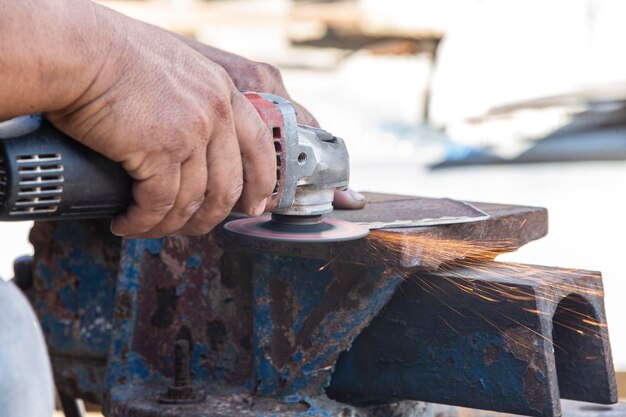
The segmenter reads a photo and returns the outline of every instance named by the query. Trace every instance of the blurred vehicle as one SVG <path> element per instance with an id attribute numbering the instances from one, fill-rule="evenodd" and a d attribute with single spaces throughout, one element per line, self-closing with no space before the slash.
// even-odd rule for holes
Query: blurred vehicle
<path id="1" fill-rule="evenodd" d="M 434 166 L 439 168 L 463 165 L 510 163 L 616 160 L 626 160 L 626 110 L 626 60 L 620 51 L 626 28 L 622 23 L 626 10 L 625 3 L 597 0 L 511 1 L 506 3 L 488 0 L 476 5 L 463 23 L 450 28 L 439 48 L 430 104 L 430 122 L 444 128 L 450 142 L 446 158 Z"/>

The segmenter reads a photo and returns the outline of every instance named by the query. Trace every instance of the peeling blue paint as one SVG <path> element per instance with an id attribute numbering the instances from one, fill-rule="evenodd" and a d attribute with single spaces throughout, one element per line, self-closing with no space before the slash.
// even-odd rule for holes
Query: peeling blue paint
<path id="1" fill-rule="evenodd" d="M 156 239 L 138 239 L 136 240 L 141 241 L 142 246 L 151 254 L 155 255 L 159 254 L 163 246 L 164 238 L 160 238 Z"/>
<path id="2" fill-rule="evenodd" d="M 94 225 L 86 222 L 60 222 L 45 227 L 52 230 L 47 232 L 43 238 L 35 239 L 34 279 L 37 290 L 34 302 L 49 347 L 53 355 L 61 354 L 67 357 L 81 357 L 86 355 L 91 358 L 105 360 L 108 352 L 113 326 L 113 300 L 116 289 L 116 280 L 117 266 L 104 256 L 106 247 L 112 247 L 111 251 L 115 256 L 119 250 L 119 239 L 101 239 L 94 233 Z M 89 376 L 81 366 L 81 361 L 77 361 L 74 368 L 76 384 L 86 392 L 101 394 L 102 389 L 96 389 L 99 381 L 95 381 L 93 375 Z"/>
<path id="3" fill-rule="evenodd" d="M 311 389 L 320 382 L 313 383 L 323 374 L 329 374 L 328 366 L 334 363 L 333 357 L 338 355 L 337 347 L 341 343 L 349 343 L 358 333 L 360 328 L 372 318 L 384 305 L 394 292 L 402 277 L 397 277 L 382 279 L 384 270 L 382 267 L 369 267 L 369 277 L 363 279 L 381 280 L 381 284 L 374 284 L 375 289 L 368 295 L 367 302 L 349 309 L 349 315 L 342 311 L 341 316 L 332 311 L 319 313 L 320 305 L 328 295 L 329 286 L 334 282 L 334 272 L 324 261 L 290 257 L 279 257 L 268 255 L 256 255 L 253 281 L 254 311 L 255 378 L 259 383 L 258 389 L 263 395 L 283 398 Z M 268 343 L 274 336 L 278 324 L 273 321 L 271 301 L 275 296 L 271 292 L 271 286 L 275 284 L 278 279 L 281 285 L 286 287 L 294 299 L 288 302 L 294 305 L 287 311 L 278 314 L 294 314 L 289 324 L 289 332 L 295 337 L 302 331 L 305 320 L 311 319 L 312 314 L 323 314 L 314 331 L 315 346 L 319 346 L 319 351 L 306 357 L 297 345 L 288 363 L 298 363 L 297 368 L 287 367 L 279 370 L 268 351 L 271 347 Z M 289 381 L 285 387 L 280 381 Z M 293 373 L 293 369 L 299 369 L 298 373 Z M 338 307 L 330 305 L 330 310 Z"/>
<path id="4" fill-rule="evenodd" d="M 471 391 L 472 403 L 492 406 L 504 398 L 508 406 L 517 410 L 529 410 L 528 398 L 524 397 L 524 376 L 530 365 L 517 352 L 511 352 L 504 337 L 488 328 L 470 329 L 464 316 L 446 323 L 463 331 L 456 332 L 438 322 L 441 311 L 414 295 L 407 296 L 397 291 L 407 274 L 388 271 L 382 266 L 367 266 L 320 260 L 259 254 L 245 260 L 235 274 L 252 273 L 251 281 L 219 274 L 214 281 L 201 281 L 223 264 L 216 262 L 209 268 L 202 261 L 201 250 L 189 243 L 190 253 L 171 257 L 171 247 L 181 242 L 161 239 L 129 240 L 111 246 L 121 255 L 118 265 L 107 260 L 90 223 L 68 222 L 55 226 L 50 252 L 36 259 L 35 272 L 38 287 L 49 290 L 48 297 L 34 300 L 51 349 L 68 356 L 96 358 L 107 364 L 105 380 L 78 366 L 73 370 L 79 389 L 111 395 L 105 401 L 130 408 L 139 400 L 153 401 L 171 381 L 162 374 L 173 367 L 171 356 L 162 357 L 170 337 L 185 337 L 192 341 L 191 364 L 194 382 L 208 391 L 218 391 L 235 365 L 250 368 L 250 351 L 254 357 L 250 372 L 240 378 L 238 387 L 266 397 L 278 404 L 291 403 L 301 410 L 300 401 L 311 405 L 306 411 L 288 413 L 258 413 L 259 417 L 335 417 L 344 405 L 324 397 L 324 389 L 333 377 L 331 388 L 360 389 L 376 394 L 421 399 L 424 392 L 443 403 Z M 413 349 L 398 356 L 404 359 L 399 363 L 376 352 L 378 363 L 372 360 L 361 362 L 355 351 L 359 337 L 378 325 L 382 345 L 389 345 L 388 332 L 395 329 L 398 340 Z M 173 300 L 165 306 L 163 316 L 150 327 L 150 335 L 166 335 L 165 342 L 152 357 L 136 348 L 143 340 L 142 326 L 156 316 L 158 309 L 154 286 Z M 188 291 L 200 298 L 213 297 L 215 301 L 207 311 L 223 309 L 236 317 L 225 325 L 217 313 L 209 319 L 193 312 L 194 302 L 176 310 L 176 304 Z M 237 333 L 236 343 L 204 337 L 211 331 L 218 339 L 229 333 L 228 325 L 238 320 L 239 316 L 252 321 L 252 341 L 249 332 Z M 157 277 L 162 270 L 167 279 L 152 283 L 147 293 L 140 285 L 145 265 L 151 265 Z M 247 304 L 240 310 L 234 310 L 231 289 L 238 285 L 245 286 Z M 141 296 L 150 295 L 145 321 L 138 320 Z M 532 369 L 539 385 L 550 385 L 551 379 L 540 369 Z M 397 325 L 407 316 L 427 320 L 408 327 Z M 403 296 L 403 305 L 394 310 L 390 298 L 397 293 Z M 486 361 L 485 354 L 492 346 L 498 349 L 497 359 Z M 185 274 L 195 267 L 195 282 L 185 281 Z M 466 301 L 467 310 L 479 308 L 475 298 Z M 484 309 L 505 308 L 505 303 L 489 303 Z M 460 309 L 460 294 L 447 303 Z M 552 348 L 544 344 L 533 346 L 539 351 Z M 444 388 L 436 392 L 432 383 Z"/>
<path id="5" fill-rule="evenodd" d="M 188 268 L 192 268 L 196 267 L 200 265 L 202 260 L 199 254 L 195 253 L 188 258 L 187 265 Z"/>

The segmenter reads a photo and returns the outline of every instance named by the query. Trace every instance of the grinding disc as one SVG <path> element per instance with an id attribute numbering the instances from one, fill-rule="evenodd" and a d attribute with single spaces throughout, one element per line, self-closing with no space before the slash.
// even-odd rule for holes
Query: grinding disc
<path id="1" fill-rule="evenodd" d="M 355 240 L 365 237 L 370 232 L 367 228 L 353 223 L 337 219 L 327 218 L 323 219 L 321 223 L 303 225 L 285 224 L 276 222 L 271 220 L 267 217 L 251 217 L 231 221 L 224 226 L 226 230 L 235 233 L 256 238 L 279 241 L 290 242 L 306 242 L 310 243 L 323 242 L 335 242 Z"/>

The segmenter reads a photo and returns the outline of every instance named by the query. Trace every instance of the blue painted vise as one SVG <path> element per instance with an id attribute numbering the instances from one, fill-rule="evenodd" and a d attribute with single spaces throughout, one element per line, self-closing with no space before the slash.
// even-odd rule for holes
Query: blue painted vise
<path id="1" fill-rule="evenodd" d="M 124 240 L 111 235 L 106 220 L 36 223 L 29 237 L 35 249 L 32 267 L 32 286 L 25 290 L 37 312 L 46 337 L 58 388 L 62 395 L 102 404 L 106 417 L 329 416 L 432 416 L 434 411 L 427 401 L 544 417 L 560 416 L 560 397 L 607 403 L 617 399 L 606 329 L 600 326 L 582 336 L 557 325 L 581 313 L 596 323 L 606 323 L 599 274 L 522 266 L 502 270 L 502 265 L 483 258 L 468 270 L 467 252 L 452 245 L 440 257 L 432 254 L 439 249 L 394 238 L 394 244 L 381 245 L 374 236 L 357 242 L 322 244 L 292 244 L 252 240 L 218 231 L 202 237 L 175 237 L 145 240 Z M 510 251 L 547 232 L 547 215 L 544 209 L 486 204 L 479 207 L 490 214 L 490 220 L 473 224 L 388 230 L 401 236 L 422 236 L 443 241 L 480 239 L 486 247 L 506 240 Z M 371 196 L 370 210 L 387 211 L 394 198 Z M 419 199 L 404 199 L 401 204 L 419 204 Z M 526 294 L 515 302 L 510 294 Z M 554 345 L 571 347 L 561 353 Z"/>

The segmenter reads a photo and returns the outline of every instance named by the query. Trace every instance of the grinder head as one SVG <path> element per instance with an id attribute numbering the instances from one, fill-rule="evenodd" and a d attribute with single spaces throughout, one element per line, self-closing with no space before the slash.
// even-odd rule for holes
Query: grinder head
<path id="1" fill-rule="evenodd" d="M 357 239 L 367 235 L 368 229 L 343 221 L 322 217 L 333 210 L 332 204 L 335 189 L 344 190 L 348 188 L 349 174 L 349 157 L 344 141 L 328 132 L 314 127 L 298 125 L 295 110 L 286 99 L 268 94 L 246 93 L 246 97 L 255 107 L 273 134 L 274 146 L 276 151 L 277 181 L 274 192 L 267 202 L 266 210 L 272 213 L 272 218 L 263 217 L 234 220 L 225 226 L 228 231 L 258 238 L 283 241 L 316 242 L 330 242 Z"/>

